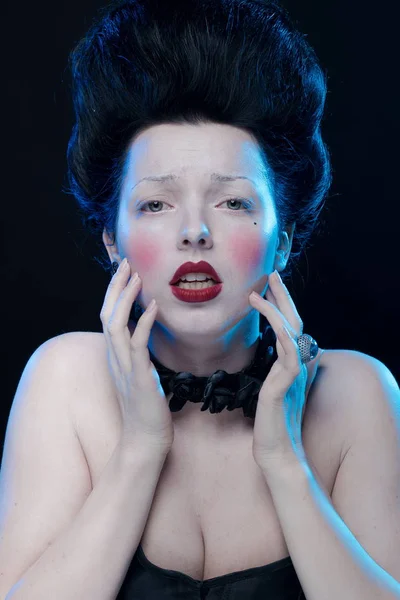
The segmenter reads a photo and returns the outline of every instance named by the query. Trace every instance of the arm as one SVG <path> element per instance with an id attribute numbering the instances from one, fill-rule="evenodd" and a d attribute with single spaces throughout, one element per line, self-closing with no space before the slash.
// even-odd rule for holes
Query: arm
<path id="1" fill-rule="evenodd" d="M 335 356 L 336 366 L 326 370 L 322 396 L 317 400 L 333 407 L 336 403 L 343 412 L 349 430 L 348 449 L 337 474 L 331 501 L 310 464 L 299 460 L 285 467 L 276 465 L 273 470 L 263 471 L 268 484 L 291 557 L 307 600 L 400 600 L 400 500 L 399 492 L 400 456 L 400 416 L 399 389 L 391 373 L 382 363 L 364 355 L 351 352 Z"/>
<path id="2" fill-rule="evenodd" d="M 101 477 L 72 523 L 25 573 L 6 596 L 6 600 L 41 600 L 53 598 L 60 600 L 86 600 L 90 599 L 103 600 L 115 600 L 134 554 L 142 536 L 160 474 L 166 457 L 156 453 L 146 452 L 139 448 L 126 450 L 119 444 L 116 448 Z"/>
<path id="3" fill-rule="evenodd" d="M 111 456 L 94 488 L 75 424 L 75 409 L 72 404 L 85 403 L 86 396 L 95 393 L 89 384 L 88 373 L 98 361 L 98 353 L 94 357 L 93 333 L 75 332 L 49 339 L 33 353 L 24 370 L 14 399 L 7 427 L 0 477 L 0 600 L 80 600 L 114 600 L 142 535 L 160 474 L 168 452 L 141 442 L 136 438 L 120 439 L 110 451 Z"/>
<path id="4" fill-rule="evenodd" d="M 335 510 L 330 500 L 308 465 L 298 462 L 298 468 L 274 478 L 268 475 L 267 480 L 294 567 L 307 600 L 400 600 L 400 584 L 376 563 L 355 538 Z"/>

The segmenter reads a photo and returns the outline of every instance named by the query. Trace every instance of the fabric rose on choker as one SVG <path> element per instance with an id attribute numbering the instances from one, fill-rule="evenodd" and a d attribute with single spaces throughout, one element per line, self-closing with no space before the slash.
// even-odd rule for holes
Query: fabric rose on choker
<path id="1" fill-rule="evenodd" d="M 251 418 L 255 418 L 259 391 L 273 363 L 277 359 L 276 348 L 276 337 L 271 327 L 267 325 L 257 347 L 252 363 L 239 372 L 231 374 L 223 370 L 218 370 L 208 377 L 198 377 L 189 372 L 175 372 L 161 364 L 150 352 L 150 357 L 159 375 L 161 384 L 165 394 L 173 394 L 169 402 L 170 412 L 179 412 L 187 402 L 203 403 L 201 411 L 209 410 L 212 414 L 219 413 L 225 408 L 230 411 L 238 408 L 242 408 L 244 416 Z"/>

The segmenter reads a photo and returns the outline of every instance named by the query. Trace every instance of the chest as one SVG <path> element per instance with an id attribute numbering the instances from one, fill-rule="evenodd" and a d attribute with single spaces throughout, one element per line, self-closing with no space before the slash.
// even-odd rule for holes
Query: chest
<path id="1" fill-rule="evenodd" d="M 164 464 L 141 540 L 141 546 L 148 560 L 159 567 L 179 571 L 199 580 L 208 579 L 236 571 L 265 565 L 288 556 L 288 550 L 265 478 L 255 463 L 252 454 L 252 427 L 224 436 L 205 436 L 177 427 L 173 446 Z M 118 405 L 111 383 L 104 379 L 98 380 L 84 403 L 80 403 L 78 418 L 80 439 L 85 452 L 94 488 L 120 437 L 121 425 Z M 303 442 L 308 459 L 327 493 L 331 494 L 340 462 L 341 442 L 337 422 L 320 405 L 317 396 L 310 391 L 303 427 Z"/>

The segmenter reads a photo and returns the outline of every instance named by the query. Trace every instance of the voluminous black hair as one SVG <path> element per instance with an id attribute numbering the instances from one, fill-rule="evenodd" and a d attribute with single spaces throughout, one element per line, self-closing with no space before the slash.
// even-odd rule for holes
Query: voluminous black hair
<path id="1" fill-rule="evenodd" d="M 137 135 L 150 126 L 165 123 L 222 123 L 240 128 L 253 135 L 274 175 L 274 198 L 280 230 L 289 224 L 296 223 L 290 259 L 283 275 L 289 276 L 316 228 L 332 179 L 329 152 L 321 136 L 321 125 L 327 92 L 326 77 L 311 46 L 293 24 L 286 10 L 274 0 L 118 0 L 102 9 L 89 29 L 70 54 L 73 99 L 76 119 L 67 150 L 69 192 L 75 196 L 84 227 L 100 238 L 98 262 L 107 270 L 111 264 L 100 237 L 104 228 L 115 242 L 120 193 L 129 146 Z"/>

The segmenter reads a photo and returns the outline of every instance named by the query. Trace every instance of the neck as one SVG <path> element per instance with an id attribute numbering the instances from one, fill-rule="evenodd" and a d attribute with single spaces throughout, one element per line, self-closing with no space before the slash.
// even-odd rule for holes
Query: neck
<path id="1" fill-rule="evenodd" d="M 261 385 L 274 359 L 270 354 L 275 343 L 271 336 L 272 329 L 264 318 L 255 322 L 250 322 L 251 326 L 244 329 L 242 324 L 235 325 L 235 329 L 212 335 L 212 340 L 202 332 L 197 333 L 192 330 L 186 334 L 180 328 L 179 335 L 174 335 L 172 328 L 166 329 L 157 322 L 152 327 L 148 347 L 163 386 L 167 401 L 171 408 L 174 422 L 183 432 L 187 430 L 223 434 L 225 430 L 248 431 L 254 423 L 254 399 L 257 392 L 257 382 Z M 232 410 L 217 410 L 215 403 L 222 402 L 226 406 L 232 402 L 232 395 L 226 395 L 223 390 L 225 386 L 233 392 L 239 389 L 239 385 L 244 385 L 245 395 L 242 394 L 239 406 Z M 209 377 L 213 377 L 212 388 L 208 389 L 207 396 L 200 398 Z M 137 324 L 133 321 L 129 321 L 128 326 L 132 336 Z M 246 381 L 238 378 L 241 371 L 245 372 Z M 194 382 L 193 378 L 202 378 L 202 384 Z M 233 402 L 238 398 L 234 393 Z M 264 336 L 259 332 L 260 326 Z M 225 375 L 218 372 L 225 371 Z M 223 381 L 220 387 L 221 377 Z"/>
<path id="2" fill-rule="evenodd" d="M 235 373 L 243 369 L 250 364 L 254 357 L 260 339 L 259 326 L 259 319 L 248 319 L 247 322 L 242 322 L 228 330 L 210 333 L 210 331 L 184 331 L 172 331 L 157 323 L 153 324 L 148 346 L 150 351 L 155 358 L 166 367 L 176 372 L 189 372 L 198 377 L 208 377 L 218 370 L 223 370 L 229 373 Z"/>

